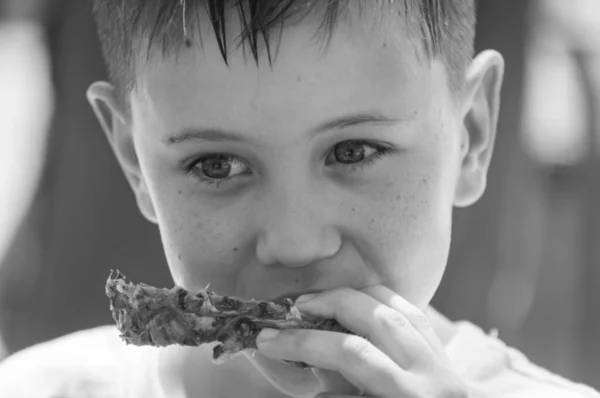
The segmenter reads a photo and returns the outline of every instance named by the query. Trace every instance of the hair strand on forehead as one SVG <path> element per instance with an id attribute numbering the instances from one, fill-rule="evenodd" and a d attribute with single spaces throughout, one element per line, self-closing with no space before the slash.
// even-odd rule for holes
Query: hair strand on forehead
<path id="1" fill-rule="evenodd" d="M 147 44 L 146 51 L 147 60 L 154 48 L 160 50 L 163 56 L 177 53 L 183 48 L 190 47 L 197 34 L 201 49 L 204 49 L 200 22 L 208 20 L 214 33 L 222 59 L 229 67 L 228 52 L 229 35 L 228 24 L 236 18 L 242 31 L 234 41 L 236 49 L 241 46 L 245 57 L 247 44 L 257 65 L 264 48 L 268 64 L 272 67 L 272 32 L 275 27 L 280 28 L 280 38 L 288 20 L 292 18 L 298 22 L 314 11 L 321 18 L 318 26 L 319 40 L 326 50 L 341 18 L 345 17 L 351 7 L 356 5 L 360 18 L 364 7 L 380 10 L 380 15 L 403 15 L 407 25 L 416 27 L 408 32 L 412 36 L 416 32 L 428 57 L 443 61 L 448 71 L 451 91 L 459 92 L 466 67 L 472 58 L 475 26 L 475 0 L 230 0 L 93 0 L 93 9 L 103 53 L 110 79 L 117 89 L 118 96 L 124 101 L 127 93 L 135 87 L 134 58 L 140 53 L 136 46 L 142 38 Z M 277 50 L 282 41 L 277 39 Z"/>
<path id="2" fill-rule="evenodd" d="M 186 4 L 186 0 L 180 0 L 181 5 L 182 9 L 182 22 L 183 34 L 187 44 L 189 43 L 188 39 L 189 40 L 187 31 L 186 14 L 187 16 Z"/>

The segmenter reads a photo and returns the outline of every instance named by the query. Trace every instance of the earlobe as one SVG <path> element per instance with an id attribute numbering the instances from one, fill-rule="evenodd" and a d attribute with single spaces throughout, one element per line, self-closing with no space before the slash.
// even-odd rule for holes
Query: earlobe
<path id="1" fill-rule="evenodd" d="M 454 205 L 458 207 L 468 206 L 476 202 L 484 193 L 487 181 L 487 172 L 491 161 L 496 133 L 500 102 L 500 94 L 504 71 L 504 61 L 501 55 L 495 51 L 488 50 L 481 53 L 473 61 L 466 74 L 466 85 L 467 89 L 462 102 L 463 126 L 463 132 L 461 138 L 461 164 L 460 173 L 456 189 Z"/>
<path id="2" fill-rule="evenodd" d="M 138 206 L 142 214 L 148 221 L 156 223 L 156 215 L 149 191 L 142 174 L 135 148 L 131 126 L 127 119 L 126 114 L 119 103 L 113 86 L 106 82 L 95 82 L 88 89 L 86 95 L 90 104 L 129 183 L 136 197 Z"/>

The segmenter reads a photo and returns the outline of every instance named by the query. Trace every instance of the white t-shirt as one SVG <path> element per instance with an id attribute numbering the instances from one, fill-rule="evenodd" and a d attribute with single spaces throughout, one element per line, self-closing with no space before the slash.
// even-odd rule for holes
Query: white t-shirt
<path id="1" fill-rule="evenodd" d="M 28 348 L 0 362 L 0 397 L 27 398 L 167 398 L 157 381 L 158 357 L 156 348 L 127 346 L 118 336 L 118 331 L 113 325 L 78 332 Z M 450 359 L 471 390 L 470 398 L 490 397 L 515 398 L 535 397 L 554 398 L 600 398 L 600 394 L 592 388 L 566 380 L 533 364 L 520 352 L 507 346 L 493 335 L 488 335 L 470 322 L 456 322 L 457 332 L 446 347 Z"/>

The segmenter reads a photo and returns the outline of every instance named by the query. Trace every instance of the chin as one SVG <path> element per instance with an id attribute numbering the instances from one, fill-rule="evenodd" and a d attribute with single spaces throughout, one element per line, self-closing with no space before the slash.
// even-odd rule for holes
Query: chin
<path id="1" fill-rule="evenodd" d="M 291 364 L 265 356 L 257 351 L 246 350 L 242 353 L 274 387 L 284 394 L 297 398 L 312 398 L 325 390 L 319 379 L 312 368 L 303 369 Z"/>
<path id="2" fill-rule="evenodd" d="M 284 394 L 297 398 L 312 398 L 320 393 L 328 391 L 335 391 L 342 395 L 357 396 L 361 395 L 361 391 L 345 379 L 340 373 L 311 367 L 303 369 L 291 364 L 264 356 L 259 352 L 246 351 L 244 354 L 248 359 L 269 382 L 278 390 Z"/>

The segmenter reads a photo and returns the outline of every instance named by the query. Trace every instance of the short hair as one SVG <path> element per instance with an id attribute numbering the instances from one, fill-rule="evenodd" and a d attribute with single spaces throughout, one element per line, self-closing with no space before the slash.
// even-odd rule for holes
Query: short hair
<path id="1" fill-rule="evenodd" d="M 294 17 L 299 17 L 299 22 L 318 5 L 322 7 L 319 31 L 325 34 L 320 37 L 328 43 L 341 16 L 348 11 L 350 4 L 376 6 L 381 13 L 404 15 L 407 21 L 416 21 L 417 31 L 429 59 L 443 60 L 449 74 L 450 89 L 454 92 L 460 91 L 464 81 L 464 73 L 473 56 L 476 17 L 474 0 L 252 0 L 93 0 L 93 10 L 103 54 L 110 80 L 116 87 L 121 100 L 126 101 L 125 97 L 135 86 L 134 60 L 140 49 L 134 48 L 143 37 L 148 44 L 146 56 L 150 54 L 151 49 L 161 49 L 163 57 L 191 46 L 192 40 L 186 29 L 188 25 L 196 28 L 191 30 L 199 35 L 200 15 L 207 15 L 215 34 L 224 62 L 228 63 L 226 22 L 231 11 L 238 13 L 241 30 L 237 47 L 248 45 L 258 66 L 259 48 L 265 48 L 271 65 L 271 45 L 270 34 L 275 26 L 283 28 L 285 22 Z M 202 46 L 202 36 L 198 39 Z"/>

